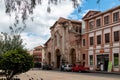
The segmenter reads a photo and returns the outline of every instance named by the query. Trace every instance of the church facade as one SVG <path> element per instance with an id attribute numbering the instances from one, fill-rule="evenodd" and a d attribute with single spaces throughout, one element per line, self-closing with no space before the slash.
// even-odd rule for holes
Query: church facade
<path id="1" fill-rule="evenodd" d="M 80 47 L 81 41 L 80 43 L 81 37 L 81 31 L 82 27 L 80 26 L 82 26 L 80 21 L 76 21 L 70 20 L 63 18 L 59 18 L 59 20 L 55 22 L 55 24 L 50 28 L 51 32 L 51 36 L 47 42 L 45 44 L 46 61 L 49 64 L 53 64 L 55 68 L 59 68 L 61 64 L 67 63 L 72 64 L 77 63 L 75 62 L 80 62 Z"/>

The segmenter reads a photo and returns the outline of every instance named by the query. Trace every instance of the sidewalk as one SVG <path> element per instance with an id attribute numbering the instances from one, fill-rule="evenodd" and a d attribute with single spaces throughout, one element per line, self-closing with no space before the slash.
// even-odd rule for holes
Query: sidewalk
<path id="1" fill-rule="evenodd" d="M 113 72 L 101 71 L 89 71 L 90 73 L 94 73 L 107 74 L 111 74 L 120 75 L 120 72 Z"/>
<path id="2" fill-rule="evenodd" d="M 120 75 L 120 72 L 113 72 L 101 71 L 89 71 L 87 72 L 92 73 L 105 74 L 111 74 Z M 54 70 L 50 70 L 53 71 L 60 71 L 59 69 L 52 69 Z M 63 71 L 61 71 L 61 72 L 65 72 Z"/>

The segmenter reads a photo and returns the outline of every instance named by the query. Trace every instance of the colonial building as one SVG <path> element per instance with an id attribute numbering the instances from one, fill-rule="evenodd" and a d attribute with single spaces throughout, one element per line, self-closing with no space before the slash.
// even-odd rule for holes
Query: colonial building
<path id="1" fill-rule="evenodd" d="M 28 50 L 28 53 L 31 55 L 33 55 L 33 50 Z"/>
<path id="2" fill-rule="evenodd" d="M 89 11 L 82 19 L 85 23 L 85 31 L 83 31 L 82 26 L 82 22 L 78 21 L 70 20 L 62 18 L 61 18 L 57 21 L 55 23 L 50 29 L 51 29 L 51 36 L 47 42 L 45 43 L 45 47 L 46 59 L 45 59 L 48 64 L 54 64 L 55 69 L 56 68 L 59 68 L 62 63 L 66 62 L 71 64 L 75 64 L 77 62 L 82 62 L 84 66 L 89 66 L 91 71 L 92 70 L 109 71 L 120 71 L 120 6 L 118 6 L 116 7 L 103 12 L 97 11 Z"/>
<path id="3" fill-rule="evenodd" d="M 42 55 L 43 57 L 42 52 L 43 47 L 42 46 L 38 46 L 34 48 L 33 53 L 34 65 L 35 68 L 40 68 L 42 65 Z"/>
<path id="4" fill-rule="evenodd" d="M 81 39 L 81 31 L 82 27 L 81 26 L 81 22 L 79 21 L 70 20 L 63 18 L 59 18 L 59 20 L 55 22 L 55 24 L 50 28 L 51 32 L 51 36 L 47 42 L 45 44 L 45 53 L 46 59 L 45 59 L 47 63 L 47 64 L 51 64 L 55 67 L 53 68 L 59 68 L 61 64 L 68 63 L 73 64 L 80 61 L 81 60 L 80 57 L 80 50 L 81 46 L 80 48 L 81 41 L 80 43 Z"/>
<path id="5" fill-rule="evenodd" d="M 89 11 L 83 18 L 83 19 L 85 22 L 85 30 L 86 30 L 84 38 L 82 38 L 83 42 L 83 46 L 84 44 L 86 47 L 86 51 L 88 55 L 87 56 L 88 59 L 86 59 L 91 70 L 95 70 L 112 71 L 120 71 L 120 6 L 113 8 L 104 12 L 96 11 Z"/>

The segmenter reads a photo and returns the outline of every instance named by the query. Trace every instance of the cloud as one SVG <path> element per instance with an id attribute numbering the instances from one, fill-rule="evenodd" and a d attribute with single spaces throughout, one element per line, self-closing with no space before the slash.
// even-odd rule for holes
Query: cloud
<path id="1" fill-rule="evenodd" d="M 30 19 L 26 21 L 27 25 L 27 27 L 24 32 L 24 33 L 21 34 L 23 40 L 26 48 L 28 49 L 32 49 L 37 46 L 40 45 L 42 45 L 49 39 L 50 35 L 50 26 L 52 26 L 59 17 L 62 17 L 67 18 L 70 13 L 72 13 L 72 12 L 74 9 L 72 4 L 73 3 L 69 1 L 71 0 L 67 0 L 65 1 L 63 0 L 60 4 L 56 5 L 51 5 L 51 11 L 50 15 L 49 12 L 48 14 L 46 10 L 47 8 L 47 2 L 48 4 L 47 0 L 43 0 L 43 4 L 41 5 L 36 6 L 36 8 L 34 10 L 34 14 L 29 17 L 33 17 L 34 19 L 33 23 Z M 1 31 L 5 32 L 9 30 L 7 29 L 10 24 L 10 20 L 11 22 L 12 23 L 14 19 L 12 18 L 14 17 L 10 17 L 13 19 L 9 19 L 8 15 L 7 17 L 6 14 L 5 15 L 4 10 L 2 6 L 2 10 L 1 7 L 0 8 L 0 18 L 4 19 L 1 21 L 0 19 L 0 27 L 3 27 L 1 28 L 0 29 L 0 33 Z M 1 12 L 2 11 L 2 14 Z"/>
<path id="2" fill-rule="evenodd" d="M 33 49 L 35 46 L 44 44 L 46 40 L 46 39 L 43 38 L 39 35 L 34 34 L 30 33 L 32 34 L 28 33 L 22 33 L 21 36 L 23 40 L 23 45 L 28 49 Z"/>

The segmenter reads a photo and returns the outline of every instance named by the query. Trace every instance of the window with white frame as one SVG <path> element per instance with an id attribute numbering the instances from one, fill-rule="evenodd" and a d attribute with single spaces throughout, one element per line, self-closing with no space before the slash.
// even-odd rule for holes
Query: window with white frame
<path id="1" fill-rule="evenodd" d="M 101 19 L 97 19 L 96 22 L 96 27 L 100 27 L 101 25 Z"/>
<path id="2" fill-rule="evenodd" d="M 109 23 L 109 15 L 108 15 L 104 17 L 104 25 L 110 24 Z"/>
<path id="3" fill-rule="evenodd" d="M 94 38 L 92 37 L 90 37 L 90 45 L 91 47 L 94 43 L 93 40 L 94 42 Z"/>
<path id="4" fill-rule="evenodd" d="M 97 38 L 97 44 L 101 44 L 101 35 L 98 35 Z"/>
<path id="5" fill-rule="evenodd" d="M 90 62 L 90 66 L 94 65 L 93 64 L 93 55 L 91 55 L 89 56 Z"/>
<path id="6" fill-rule="evenodd" d="M 113 12 L 113 22 L 115 22 L 119 20 L 119 12 L 115 12 L 114 14 Z"/>
<path id="7" fill-rule="evenodd" d="M 110 41 L 110 33 L 106 33 L 105 36 L 105 43 L 109 43 Z"/>
<path id="8" fill-rule="evenodd" d="M 118 53 L 114 53 L 114 57 L 113 55 L 114 59 L 114 66 L 118 66 L 119 64 L 119 54 Z"/>
<path id="9" fill-rule="evenodd" d="M 119 40 L 119 31 L 115 31 L 114 34 L 114 42 L 120 41 Z"/>
<path id="10" fill-rule="evenodd" d="M 90 21 L 89 24 L 89 29 L 93 29 L 94 25 L 94 21 Z"/>

